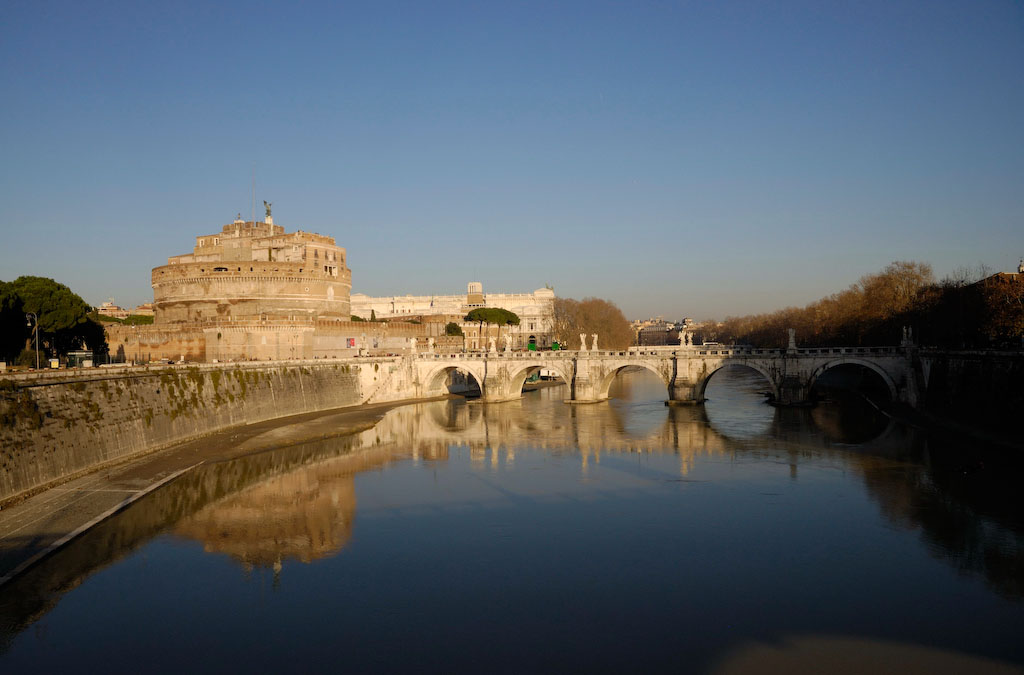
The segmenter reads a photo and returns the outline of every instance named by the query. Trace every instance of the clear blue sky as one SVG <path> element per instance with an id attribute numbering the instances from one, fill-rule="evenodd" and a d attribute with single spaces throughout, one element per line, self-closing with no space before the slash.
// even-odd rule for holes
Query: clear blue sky
<path id="1" fill-rule="evenodd" d="M 838 2 L 367 2 L 363 3 L 59 2 L 8 0 L 0 27 L 0 147 L 0 280 L 28 274 L 56 277 L 95 305 L 112 295 L 123 306 L 150 300 L 149 271 L 251 208 L 250 177 L 255 168 L 257 199 L 272 201 L 277 224 L 332 235 L 349 251 L 354 293 L 461 293 L 472 279 L 491 291 L 527 291 L 551 283 L 559 295 L 611 298 L 632 318 L 655 314 L 709 318 L 800 305 L 841 289 L 898 258 L 930 262 L 940 277 L 961 265 L 1013 270 L 1024 251 L 1024 4 L 1010 0 Z"/>

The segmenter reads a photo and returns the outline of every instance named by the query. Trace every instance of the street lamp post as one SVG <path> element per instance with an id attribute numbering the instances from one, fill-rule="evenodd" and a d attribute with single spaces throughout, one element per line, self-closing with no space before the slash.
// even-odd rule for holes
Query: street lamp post
<path id="1" fill-rule="evenodd" d="M 39 362 L 39 351 L 38 340 L 39 336 L 38 325 L 38 318 L 36 313 L 28 312 L 30 313 L 26 313 L 27 325 L 32 328 L 34 323 L 35 341 L 36 370 L 40 368 Z M 31 321 L 28 317 L 32 317 Z"/>

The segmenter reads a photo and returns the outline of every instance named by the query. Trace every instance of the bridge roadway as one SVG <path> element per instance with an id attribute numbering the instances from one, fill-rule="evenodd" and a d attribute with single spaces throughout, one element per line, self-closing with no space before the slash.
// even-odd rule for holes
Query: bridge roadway
<path id="1" fill-rule="evenodd" d="M 817 379 L 825 372 L 840 365 L 853 364 L 866 368 L 877 374 L 889 389 L 891 400 L 917 406 L 919 389 L 913 366 L 914 347 L 898 347 L 787 349 L 762 349 L 725 347 L 681 346 L 676 348 L 635 349 L 624 351 L 476 352 L 452 354 L 418 353 L 411 355 L 412 385 L 415 396 L 426 397 L 446 394 L 449 374 L 458 370 L 472 376 L 480 387 L 485 402 L 499 402 L 519 399 L 526 379 L 541 368 L 552 371 L 569 384 L 569 401 L 581 404 L 608 400 L 610 387 L 617 373 L 628 367 L 640 367 L 655 373 L 664 382 L 669 402 L 697 404 L 704 402 L 707 384 L 717 371 L 729 366 L 746 366 L 765 376 L 776 402 L 783 405 L 805 404 Z"/>

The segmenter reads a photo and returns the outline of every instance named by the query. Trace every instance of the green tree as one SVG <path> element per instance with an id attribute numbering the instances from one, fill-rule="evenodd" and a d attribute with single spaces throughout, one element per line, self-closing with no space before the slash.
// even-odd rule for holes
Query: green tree
<path id="1" fill-rule="evenodd" d="M 461 328 L 457 323 L 453 322 L 447 322 L 445 329 L 445 334 L 448 336 L 465 336 Z"/>
<path id="2" fill-rule="evenodd" d="M 371 309 L 371 315 L 369 320 L 372 322 L 376 322 L 377 321 L 375 313 L 375 310 Z"/>
<path id="3" fill-rule="evenodd" d="M 108 323 L 123 324 L 125 321 L 121 319 L 103 314 L 99 314 L 95 308 L 88 314 L 89 318 L 101 323 Z"/>
<path id="4" fill-rule="evenodd" d="M 484 323 L 496 325 L 499 327 L 499 338 L 501 334 L 501 327 L 507 325 L 518 325 L 521 319 L 513 312 L 500 308 L 485 308 L 472 309 L 466 316 L 465 321 L 478 322 L 479 326 L 479 334 L 482 341 L 482 327 Z"/>
<path id="5" fill-rule="evenodd" d="M 12 283 L 0 282 L 0 360 L 13 362 L 25 346 L 31 330 L 28 326 L 22 301 L 18 295 Z"/>
<path id="6" fill-rule="evenodd" d="M 72 350 L 81 348 L 83 345 L 94 353 L 99 362 L 105 361 L 109 351 L 104 328 L 99 322 L 90 319 L 77 326 L 74 331 L 70 331 L 65 334 L 58 334 L 56 347 L 59 354 L 64 354 Z"/>
<path id="7" fill-rule="evenodd" d="M 520 325 L 520 318 L 513 312 L 500 308 L 496 308 L 496 322 L 499 327 L 499 339 L 501 336 L 501 328 L 504 326 Z"/>
<path id="8" fill-rule="evenodd" d="M 483 347 L 482 325 L 487 322 L 488 312 L 488 308 L 477 308 L 470 311 L 464 318 L 465 321 L 474 322 L 478 322 L 478 336 L 480 340 L 480 347 Z"/>
<path id="9" fill-rule="evenodd" d="M 519 325 L 521 319 L 514 312 L 501 308 L 493 308 L 492 315 L 495 319 L 490 322 L 500 326 L 513 325 Z"/>
<path id="10" fill-rule="evenodd" d="M 10 284 L 21 300 L 24 312 L 37 314 L 40 343 L 59 357 L 71 349 L 79 348 L 84 344 L 95 351 L 105 351 L 106 345 L 101 326 L 98 331 L 88 316 L 91 309 L 83 299 L 66 286 L 48 278 L 23 275 Z"/>

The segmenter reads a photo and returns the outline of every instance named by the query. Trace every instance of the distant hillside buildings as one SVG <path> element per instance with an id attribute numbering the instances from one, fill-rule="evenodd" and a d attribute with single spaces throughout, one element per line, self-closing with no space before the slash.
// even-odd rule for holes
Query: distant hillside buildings
<path id="1" fill-rule="evenodd" d="M 113 303 L 113 297 L 111 299 L 101 304 L 96 310 L 98 314 L 118 319 L 126 319 L 129 315 L 129 311 Z"/>
<path id="2" fill-rule="evenodd" d="M 676 345 L 679 341 L 679 334 L 680 330 L 692 329 L 695 325 L 692 319 L 687 317 L 677 322 L 670 322 L 659 316 L 644 320 L 635 320 L 631 322 L 635 337 L 635 344 L 643 346 Z"/>
<path id="3" fill-rule="evenodd" d="M 130 316 L 154 316 L 154 311 L 152 303 L 147 303 L 141 304 L 130 311 L 114 304 L 112 298 L 96 308 L 98 314 L 118 319 L 125 319 Z"/>

